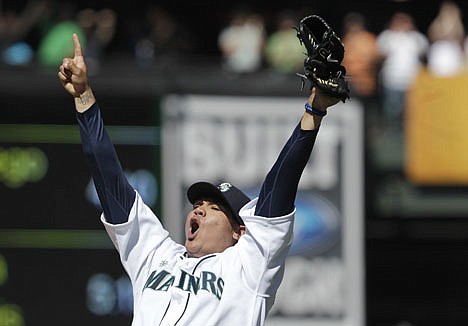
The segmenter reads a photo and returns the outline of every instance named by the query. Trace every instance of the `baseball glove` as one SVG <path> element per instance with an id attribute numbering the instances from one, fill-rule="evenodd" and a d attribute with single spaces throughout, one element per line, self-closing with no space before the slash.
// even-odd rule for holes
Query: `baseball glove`
<path id="1" fill-rule="evenodd" d="M 329 95 L 339 98 L 344 102 L 349 98 L 350 91 L 346 77 L 346 71 L 345 67 L 341 65 L 344 55 L 344 46 L 341 40 L 327 23 L 320 17 L 316 15 L 311 15 L 302 19 L 296 29 L 300 43 L 304 45 L 307 51 L 307 56 L 304 61 L 304 74 L 298 74 L 302 79 L 302 89 L 304 86 L 304 81 L 308 79 L 311 83 L 311 87 L 315 86 Z"/>

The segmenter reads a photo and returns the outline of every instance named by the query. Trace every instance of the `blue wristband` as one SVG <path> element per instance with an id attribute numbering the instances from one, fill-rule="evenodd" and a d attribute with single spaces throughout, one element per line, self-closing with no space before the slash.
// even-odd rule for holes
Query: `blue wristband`
<path id="1" fill-rule="evenodd" d="M 322 117 L 326 115 L 327 113 L 327 111 L 323 111 L 313 108 L 307 101 L 305 104 L 305 110 L 311 114 L 316 115 Z"/>

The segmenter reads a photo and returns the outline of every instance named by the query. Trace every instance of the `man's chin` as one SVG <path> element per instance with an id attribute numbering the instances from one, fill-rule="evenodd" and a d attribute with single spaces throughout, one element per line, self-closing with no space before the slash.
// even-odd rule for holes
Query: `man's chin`
<path id="1" fill-rule="evenodd" d="M 198 249 L 193 247 L 193 240 L 189 240 L 187 239 L 185 243 L 185 247 L 187 251 L 189 257 L 193 257 L 196 258 L 201 257 L 201 256 Z"/>
<path id="2" fill-rule="evenodd" d="M 198 253 L 194 253 L 189 251 L 187 251 L 188 255 L 188 257 L 195 258 L 199 258 L 203 256 L 205 255 L 203 255 Z"/>

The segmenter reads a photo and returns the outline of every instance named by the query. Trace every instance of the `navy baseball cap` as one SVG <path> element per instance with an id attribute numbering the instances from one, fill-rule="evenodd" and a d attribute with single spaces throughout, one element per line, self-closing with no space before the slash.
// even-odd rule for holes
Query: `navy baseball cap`
<path id="1" fill-rule="evenodd" d="M 187 191 L 187 195 L 190 203 L 194 204 L 197 200 L 205 198 L 215 200 L 219 200 L 219 203 L 227 208 L 235 219 L 242 225 L 245 224 L 239 215 L 239 211 L 244 205 L 250 201 L 250 198 L 237 188 L 230 183 L 225 182 L 216 186 L 208 182 L 197 182 L 190 186 Z"/>

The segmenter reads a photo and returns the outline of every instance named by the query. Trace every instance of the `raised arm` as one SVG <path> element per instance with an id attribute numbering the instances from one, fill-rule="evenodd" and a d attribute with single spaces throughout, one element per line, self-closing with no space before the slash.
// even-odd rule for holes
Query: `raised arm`
<path id="1" fill-rule="evenodd" d="M 256 215 L 267 217 L 276 217 L 285 215 L 291 213 L 294 209 L 294 204 L 300 179 L 303 171 L 310 157 L 323 116 L 326 114 L 327 108 L 339 102 L 339 98 L 331 97 L 324 94 L 315 88 L 312 88 L 311 94 L 306 103 L 315 109 L 305 111 L 300 122 L 295 129 L 280 153 L 272 168 L 267 175 L 262 185 L 256 208 Z"/>
<path id="2" fill-rule="evenodd" d="M 64 58 L 58 73 L 59 79 L 66 91 L 73 96 L 77 113 L 77 120 L 79 125 L 84 154 L 90 169 L 106 220 L 110 223 L 117 224 L 126 222 L 135 198 L 135 192 L 128 182 L 124 174 L 113 145 L 104 127 L 99 108 L 87 78 L 87 69 L 79 40 L 76 34 L 72 34 L 75 49 L 74 58 Z"/>

